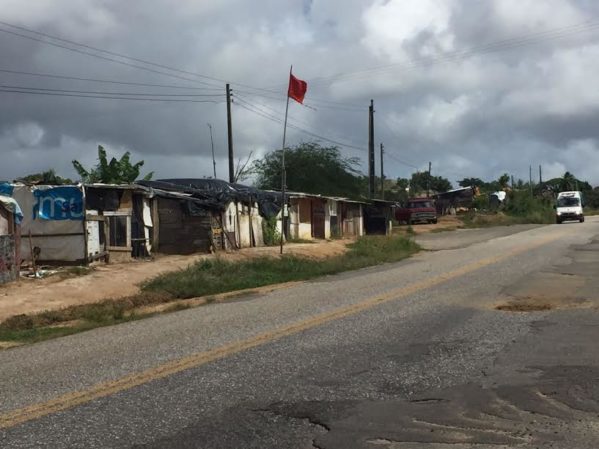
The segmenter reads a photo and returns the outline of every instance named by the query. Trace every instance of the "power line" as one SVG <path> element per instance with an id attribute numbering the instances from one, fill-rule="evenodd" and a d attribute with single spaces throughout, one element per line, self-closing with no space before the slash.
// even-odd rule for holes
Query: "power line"
<path id="1" fill-rule="evenodd" d="M 0 69 L 0 72 L 5 73 L 38 77 L 79 81 L 100 83 L 149 87 L 166 88 L 188 90 L 207 90 L 222 91 L 222 88 L 211 88 L 187 86 L 171 85 L 147 83 L 130 82 L 91 78 L 79 77 L 63 75 L 21 71 L 6 69 Z"/>
<path id="2" fill-rule="evenodd" d="M 398 162 L 399 162 L 412 168 L 418 169 L 419 167 L 409 162 L 400 159 L 389 152 L 389 149 L 387 149 L 386 154 L 390 157 Z M 399 140 L 401 140 L 398 134 L 388 125 L 387 120 L 388 119 L 383 118 L 380 122 L 392 135 L 394 137 L 398 139 Z"/>
<path id="3" fill-rule="evenodd" d="M 403 160 L 399 158 L 392 153 L 387 149 L 385 152 L 385 156 L 386 155 L 397 162 L 398 162 L 404 165 L 417 170 L 419 169 L 419 167 Z"/>
<path id="4" fill-rule="evenodd" d="M 354 104 L 330 101 L 327 100 L 313 99 L 312 98 L 305 101 L 308 105 L 312 103 L 316 104 L 318 108 L 326 108 L 338 110 L 344 110 L 350 112 L 356 112 L 365 113 L 365 107 Z M 284 94 L 280 96 L 275 97 L 275 96 L 256 93 L 250 92 L 243 90 L 236 90 L 236 92 L 240 92 L 246 95 L 255 97 L 259 97 L 273 100 L 281 102 L 286 102 L 286 97 Z"/>
<path id="5" fill-rule="evenodd" d="M 130 63 L 116 59 L 75 48 L 70 47 L 43 39 L 30 36 L 0 28 L 0 32 L 6 33 L 53 46 L 77 53 L 89 56 L 123 65 L 142 70 L 187 81 L 206 85 L 212 87 L 216 85 L 194 79 L 188 78 L 174 74 Z"/>
<path id="6" fill-rule="evenodd" d="M 223 103 L 223 101 L 209 100 L 180 99 L 178 98 L 145 98 L 121 96 L 88 95 L 58 92 L 51 92 L 27 90 L 11 89 L 0 88 L 0 92 L 38 95 L 85 98 L 104 99 L 125 100 L 144 101 L 167 102 L 180 102 L 203 103 L 211 103 L 216 104 Z"/>
<path id="7" fill-rule="evenodd" d="M 333 144 L 342 147 L 350 148 L 358 150 L 364 153 L 365 149 L 361 147 L 343 142 L 338 141 L 327 137 L 322 136 L 311 131 L 305 129 L 293 124 L 288 124 L 288 128 L 289 127 L 296 130 L 313 137 Z M 262 112 L 251 105 L 245 104 L 241 102 L 237 102 L 233 103 L 240 107 L 263 117 L 267 119 L 277 123 L 282 124 L 283 122 L 280 118 L 274 117 L 269 114 Z"/>
<path id="8" fill-rule="evenodd" d="M 432 65 L 436 63 L 462 59 L 473 55 L 513 48 L 535 42 L 537 38 L 556 39 L 586 31 L 592 31 L 599 27 L 599 23 L 592 21 L 582 23 L 521 36 L 483 45 L 464 51 L 453 52 L 434 58 L 422 58 L 413 60 L 410 64 L 393 64 L 350 72 L 346 72 L 326 77 L 319 77 L 311 79 L 311 85 L 322 83 L 354 79 L 377 72 L 382 72 L 398 68 L 413 69 L 423 65 Z M 13 35 L 51 45 L 71 51 L 136 68 L 163 75 L 203 84 L 214 88 L 216 85 L 201 81 L 183 77 L 170 73 L 145 67 L 60 44 L 46 40 L 50 39 L 90 50 L 160 68 L 175 72 L 209 80 L 213 82 L 225 82 L 225 80 L 189 71 L 171 67 L 158 63 L 102 49 L 55 36 L 3 21 L 0 21 L 2 25 L 40 36 L 45 39 L 35 37 L 0 28 L 0 32 L 8 33 Z M 232 83 L 256 91 L 278 94 L 278 90 L 255 87 L 240 83 Z"/>
<path id="9" fill-rule="evenodd" d="M 466 50 L 450 52 L 436 57 L 428 58 L 424 57 L 414 59 L 406 63 L 389 64 L 351 72 L 338 73 L 334 75 L 311 78 L 311 85 L 328 84 L 337 81 L 346 81 L 358 79 L 378 73 L 401 69 L 406 70 L 411 70 L 440 63 L 447 62 L 458 61 L 479 54 L 485 54 L 510 49 L 529 44 L 538 42 L 540 38 L 546 40 L 560 39 L 574 35 L 582 32 L 591 31 L 596 31 L 599 27 L 599 22 L 595 21 L 588 21 L 563 27 L 551 29 L 494 42 L 476 46 Z"/>
<path id="10" fill-rule="evenodd" d="M 250 104 L 257 108 L 260 106 L 268 110 L 270 114 L 281 114 L 282 112 L 275 109 L 263 103 L 255 101 L 252 102 L 251 100 L 239 94 L 237 90 L 234 93 L 234 98 L 243 101 L 248 104 Z M 305 126 L 312 126 L 305 121 L 298 119 L 295 117 L 288 116 L 288 120 L 297 122 L 302 124 Z"/>
<path id="11" fill-rule="evenodd" d="M 189 81 L 197 82 L 212 87 L 217 87 L 213 82 L 226 83 L 227 81 L 223 79 L 168 66 L 157 62 L 146 60 L 84 44 L 71 40 L 62 38 L 21 26 L 9 23 L 5 21 L 0 21 L 1 25 L 30 33 L 45 38 L 43 39 L 18 33 L 0 28 L 0 32 L 4 32 L 43 43 L 79 53 L 113 62 L 148 71 Z M 158 70 L 125 62 L 93 53 L 70 47 L 46 40 L 44 39 L 49 39 L 90 50 L 121 58 L 166 70 L 196 77 L 211 81 L 213 84 L 204 81 L 194 80 Z M 231 83 L 236 85 L 252 89 L 274 93 L 275 92 L 241 83 Z"/>
<path id="12" fill-rule="evenodd" d="M 168 94 L 146 93 L 113 92 L 101 91 L 95 91 L 73 90 L 49 88 L 44 88 L 23 86 L 5 85 L 0 84 L 0 88 L 39 91 L 45 91 L 67 93 L 92 94 L 101 95 L 128 96 L 157 97 L 224 97 L 224 94 Z"/>
<path id="13" fill-rule="evenodd" d="M 184 70 L 171 67 L 158 63 L 107 50 L 80 43 L 72 40 L 61 38 L 60 37 L 37 31 L 26 27 L 13 24 L 4 21 L 0 21 L 0 24 L 12 28 L 20 30 L 46 38 L 76 46 L 117 57 L 126 59 L 148 65 L 172 71 L 186 74 L 213 81 L 224 82 L 224 80 Z M 43 40 L 41 41 L 53 45 L 53 43 Z"/>
<path id="14" fill-rule="evenodd" d="M 295 129 L 318 138 L 322 139 L 341 146 L 352 148 L 362 151 L 364 151 L 364 148 L 353 145 L 352 144 L 344 143 L 338 140 L 334 140 L 317 134 L 313 132 L 300 127 L 294 124 L 288 124 L 288 126 Z M 266 118 L 270 119 L 279 123 L 284 123 L 281 119 L 266 112 L 255 106 L 250 103 L 243 102 L 248 106 L 256 110 L 260 113 Z"/>

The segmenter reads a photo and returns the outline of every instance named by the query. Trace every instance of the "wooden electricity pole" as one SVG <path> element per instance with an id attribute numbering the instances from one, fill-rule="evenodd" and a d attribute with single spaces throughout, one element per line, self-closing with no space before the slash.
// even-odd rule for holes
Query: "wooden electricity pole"
<path id="1" fill-rule="evenodd" d="M 384 147 L 383 143 L 380 143 L 380 156 L 381 184 L 381 199 L 385 200 L 384 199 Z"/>
<path id="2" fill-rule="evenodd" d="M 234 157 L 233 144 L 232 128 L 231 107 L 231 95 L 230 84 L 226 83 L 226 88 L 227 117 L 228 137 L 228 150 L 229 172 L 229 182 L 234 184 L 235 180 Z"/>
<path id="3" fill-rule="evenodd" d="M 430 189 L 431 173 L 431 169 L 432 165 L 430 161 L 429 162 L 428 174 L 427 181 L 427 197 L 430 197 Z"/>
<path id="4" fill-rule="evenodd" d="M 369 184 L 369 199 L 373 199 L 375 190 L 375 166 L 374 143 L 374 115 L 373 100 L 371 99 L 369 110 L 368 150 L 368 162 Z"/>
<path id="5" fill-rule="evenodd" d="M 533 166 L 529 165 L 529 186 L 530 192 L 531 198 L 533 194 L 532 177 L 532 167 Z"/>

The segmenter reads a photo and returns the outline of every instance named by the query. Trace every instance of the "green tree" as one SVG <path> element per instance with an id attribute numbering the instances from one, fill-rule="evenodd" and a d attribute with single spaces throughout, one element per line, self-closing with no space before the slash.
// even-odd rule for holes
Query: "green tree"
<path id="1" fill-rule="evenodd" d="M 504 173 L 498 178 L 497 182 L 499 185 L 501 189 L 506 189 L 509 185 L 510 179 L 510 175 L 506 173 Z"/>
<path id="2" fill-rule="evenodd" d="M 433 176 L 426 172 L 417 172 L 412 174 L 410 182 L 410 194 L 423 193 L 429 190 L 432 192 L 445 192 L 452 189 L 451 182 L 447 179 L 440 176 Z"/>
<path id="3" fill-rule="evenodd" d="M 595 188 L 587 192 L 586 191 L 584 195 L 585 201 L 587 206 L 594 209 L 599 209 L 599 187 L 595 187 Z"/>
<path id="4" fill-rule="evenodd" d="M 287 178 L 287 188 L 292 191 L 355 198 L 360 197 L 364 184 L 358 168 L 359 162 L 357 158 L 349 158 L 342 156 L 338 147 L 323 147 L 316 143 L 303 143 L 285 150 L 285 162 Z M 281 186 L 281 150 L 276 150 L 269 153 L 261 160 L 254 161 L 251 172 L 256 175 L 255 183 L 258 188 L 279 190 Z"/>
<path id="5" fill-rule="evenodd" d="M 410 185 L 410 180 L 406 178 L 398 178 L 396 182 L 397 188 L 400 190 L 405 191 Z"/>
<path id="6" fill-rule="evenodd" d="M 68 178 L 64 178 L 56 174 L 54 169 L 50 169 L 39 173 L 31 174 L 24 176 L 15 180 L 15 182 L 21 182 L 25 184 L 44 185 L 58 185 L 73 184 L 72 180 Z"/>
<path id="7" fill-rule="evenodd" d="M 79 161 L 73 159 L 72 163 L 84 183 L 126 184 L 134 182 L 140 176 L 140 168 L 144 165 L 144 161 L 140 161 L 132 165 L 130 159 L 130 152 L 126 152 L 118 161 L 115 157 L 108 161 L 105 149 L 100 144 L 98 147 L 98 164 L 90 170 L 85 169 Z M 153 177 L 153 172 L 150 172 L 142 179 L 149 180 Z"/>
<path id="8" fill-rule="evenodd" d="M 543 183 L 544 186 L 548 186 L 551 190 L 555 192 L 566 191 L 578 190 L 586 193 L 592 191 L 593 187 L 586 181 L 581 180 L 576 178 L 573 174 L 568 171 L 560 178 L 554 178 L 547 181 Z"/>
<path id="9" fill-rule="evenodd" d="M 568 171 L 566 171 L 563 176 L 561 181 L 560 188 L 562 191 L 566 191 L 575 190 L 576 188 L 576 179 L 574 175 Z"/>
<path id="10" fill-rule="evenodd" d="M 465 178 L 459 181 L 458 182 L 459 186 L 464 187 L 475 187 L 482 188 L 486 183 L 482 180 L 479 178 L 474 177 L 472 178 Z"/>

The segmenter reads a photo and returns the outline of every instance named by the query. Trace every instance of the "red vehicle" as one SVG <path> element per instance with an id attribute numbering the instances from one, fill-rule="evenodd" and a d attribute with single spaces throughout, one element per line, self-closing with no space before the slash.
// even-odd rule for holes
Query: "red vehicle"
<path id="1" fill-rule="evenodd" d="M 397 221 L 401 223 L 404 222 L 408 224 L 411 224 L 419 222 L 424 223 L 437 223 L 437 216 L 435 202 L 433 199 L 427 198 L 412 198 L 414 199 L 409 199 L 405 207 L 400 207 L 396 209 L 395 216 Z"/>

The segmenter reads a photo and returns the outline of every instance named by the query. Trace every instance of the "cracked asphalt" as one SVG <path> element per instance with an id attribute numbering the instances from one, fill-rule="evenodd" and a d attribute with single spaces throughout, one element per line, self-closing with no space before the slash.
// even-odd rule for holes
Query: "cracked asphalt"
<path id="1" fill-rule="evenodd" d="M 0 448 L 327 448 L 411 448 L 598 448 L 599 435 L 599 220 L 590 218 L 584 223 L 463 230 L 422 236 L 419 241 L 428 250 L 406 261 L 324 278 L 245 299 L 201 307 L 0 352 Z M 194 362 L 169 375 L 150 377 L 134 385 L 120 381 L 141 372 L 158 373 L 161 366 L 173 366 L 194 354 L 203 354 L 246 341 L 256 342 L 201 362 Z M 104 393 L 76 402 L 79 393 L 101 388 Z M 21 422 L 11 422 L 9 416 L 23 410 Z"/>

